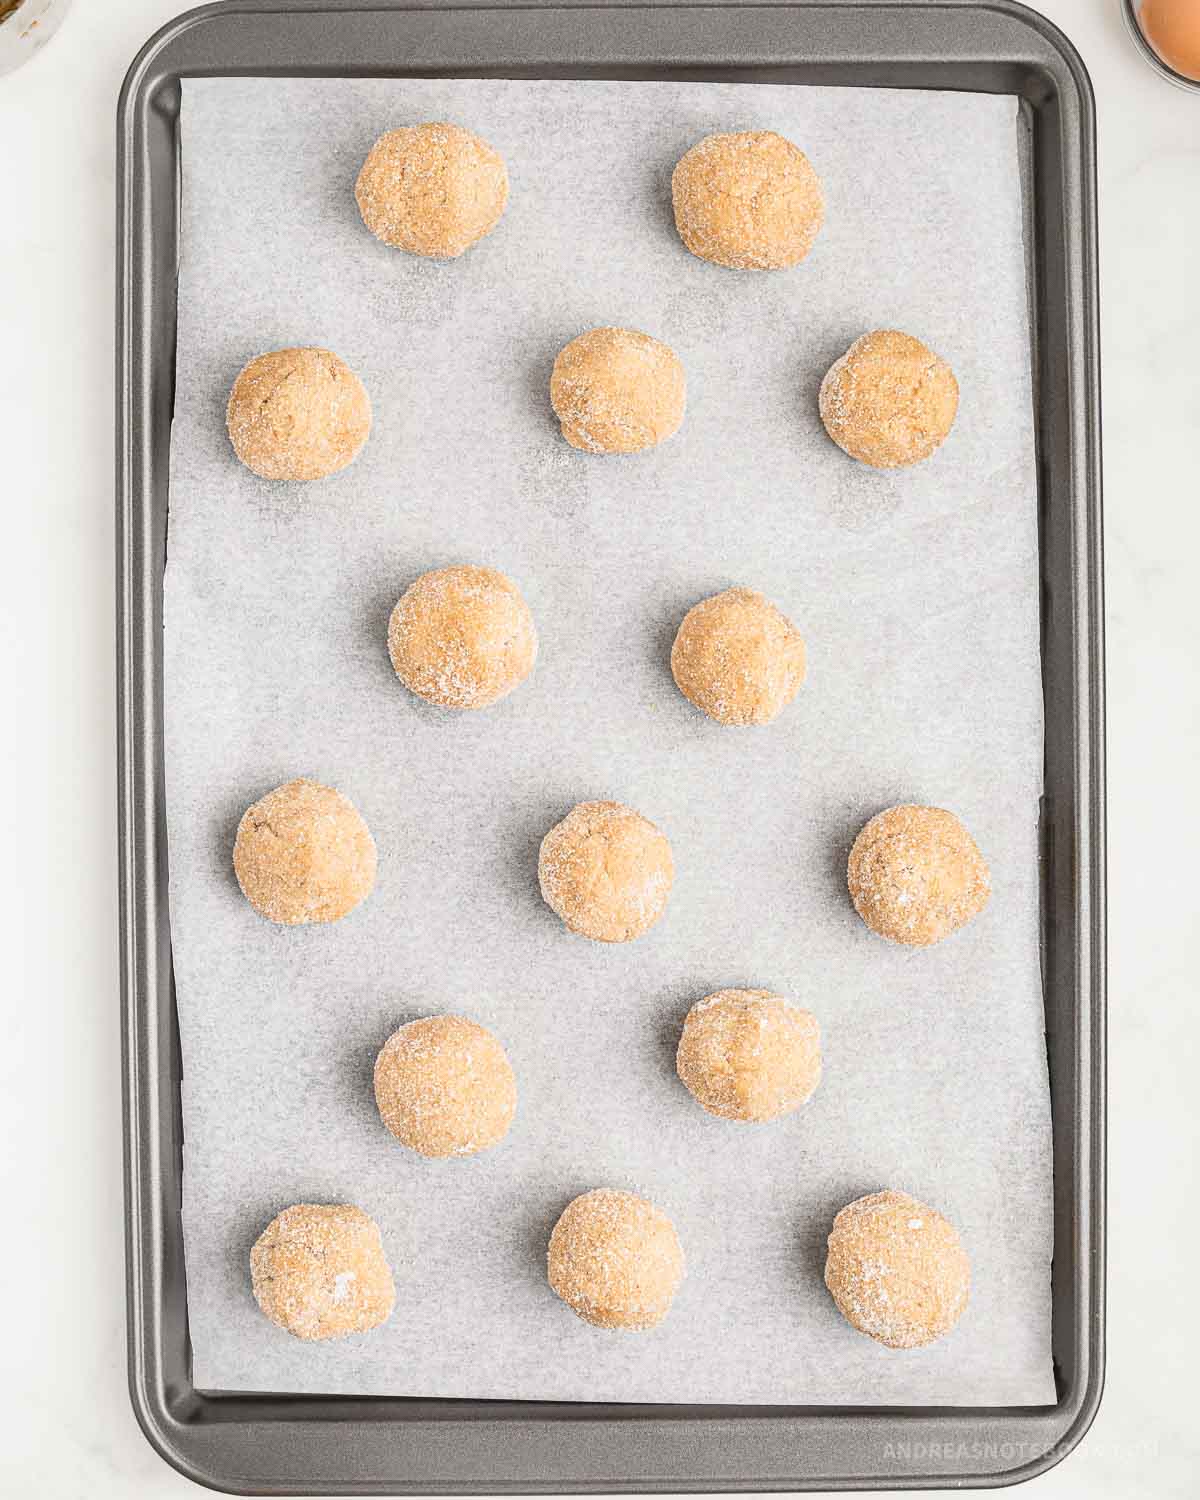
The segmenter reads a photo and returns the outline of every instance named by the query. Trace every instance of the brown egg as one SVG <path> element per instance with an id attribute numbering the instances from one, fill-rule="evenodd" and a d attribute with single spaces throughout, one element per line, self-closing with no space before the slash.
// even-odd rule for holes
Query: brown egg
<path id="1" fill-rule="evenodd" d="M 1140 28 L 1153 49 L 1166 65 L 1186 78 L 1200 82 L 1200 0 L 1143 0 L 1138 16 Z"/>

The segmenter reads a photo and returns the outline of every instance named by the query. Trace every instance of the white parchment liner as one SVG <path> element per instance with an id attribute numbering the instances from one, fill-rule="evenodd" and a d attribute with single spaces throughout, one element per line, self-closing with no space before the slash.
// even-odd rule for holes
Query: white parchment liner
<path id="1" fill-rule="evenodd" d="M 182 253 L 165 620 L 167 773 L 172 928 L 183 1056 L 185 1235 L 194 1377 L 201 1388 L 648 1401 L 970 1404 L 1050 1402 L 1051 1132 L 1038 961 L 1037 821 L 1042 755 L 1035 478 L 1015 100 L 955 94 L 699 84 L 209 79 L 184 82 Z M 905 1187 L 958 1224 L 974 1264 L 972 1304 L 954 1335 L 924 1352 L 888 1352 L 843 1324 L 821 1284 L 824 1238 L 838 1206 L 879 1186 Z M 668 194 L 672 164 L 703 133 L 749 127 L 777 128 L 807 150 L 827 186 L 828 222 L 806 264 L 780 274 L 726 272 L 687 255 L 673 232 Z M 420 704 L 395 682 L 384 647 L 388 610 L 419 571 L 461 559 L 495 564 L 520 582 L 543 645 L 531 681 L 492 711 L 455 717 Z M 379 1125 L 369 1085 L 374 1052 L 401 1020 L 448 1009 L 473 1015 L 503 1038 L 521 1085 L 517 1123 L 501 1148 L 472 1160 L 428 1163 L 403 1150 Z M 379 842 L 379 885 L 363 908 L 334 928 L 275 930 L 239 897 L 229 859 L 239 813 L 272 785 L 302 773 L 337 785 L 357 803 Z M 365 151 L 385 127 L 441 117 L 474 127 L 506 156 L 513 188 L 502 226 L 456 264 L 423 261 L 379 246 L 360 225 L 351 189 Z M 248 1246 L 276 1210 L 296 1200 L 354 1201 L 378 1219 L 399 1285 L 395 1316 L 372 1336 L 305 1346 L 269 1325 L 249 1296 Z M 899 799 L 942 803 L 962 815 L 991 863 L 995 896 L 981 920 L 934 951 L 904 951 L 868 934 L 845 896 L 845 852 L 866 817 Z M 730 984 L 775 988 L 815 1011 L 824 1030 L 825 1082 L 802 1113 L 767 1128 L 744 1128 L 706 1117 L 673 1076 L 673 1044 L 691 1002 Z M 261 351 L 303 342 L 332 347 L 362 376 L 375 406 L 371 442 L 341 477 L 308 486 L 263 483 L 235 462 L 223 431 L 224 400 L 240 365 Z M 635 1187 L 672 1214 L 689 1270 L 668 1321 L 651 1335 L 601 1333 L 576 1320 L 545 1285 L 544 1242 L 569 1197 L 596 1184 Z M 539 900 L 534 870 L 539 838 L 577 799 L 628 801 L 670 834 L 679 875 L 666 919 L 644 940 L 613 949 L 570 937 Z M 915 332 L 952 363 L 963 394 L 955 432 L 929 464 L 890 476 L 855 465 L 823 436 L 815 401 L 821 374 L 859 332 L 889 325 Z M 810 677 L 795 705 L 769 729 L 719 729 L 682 700 L 669 677 L 669 643 L 689 604 L 731 582 L 760 587 L 794 619 L 809 642 Z M 679 436 L 651 454 L 605 461 L 565 446 L 546 401 L 553 354 L 583 328 L 609 322 L 647 330 L 674 346 L 688 370 L 689 412 Z"/>

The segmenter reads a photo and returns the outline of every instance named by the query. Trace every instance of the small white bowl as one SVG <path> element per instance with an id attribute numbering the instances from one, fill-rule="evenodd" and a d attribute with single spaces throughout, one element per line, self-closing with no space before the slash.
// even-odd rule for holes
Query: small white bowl
<path id="1" fill-rule="evenodd" d="M 44 46 L 60 25 L 69 8 L 70 0 L 17 0 L 16 6 L 10 9 L 11 0 L 0 0 L 0 74 L 10 72 Z"/>

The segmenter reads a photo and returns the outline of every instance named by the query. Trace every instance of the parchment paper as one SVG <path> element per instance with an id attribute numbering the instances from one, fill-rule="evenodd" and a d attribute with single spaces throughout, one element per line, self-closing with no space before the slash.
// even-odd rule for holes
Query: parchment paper
<path id="1" fill-rule="evenodd" d="M 1015 100 L 950 94 L 688 84 L 212 79 L 183 84 L 182 265 L 165 618 L 167 774 L 172 927 L 183 1057 L 184 1207 L 194 1379 L 201 1388 L 645 1401 L 1049 1403 L 1050 1119 L 1038 963 L 1037 822 L 1042 750 L 1034 461 Z M 959 1225 L 975 1268 L 971 1307 L 953 1336 L 922 1352 L 891 1353 L 846 1326 L 822 1288 L 823 1243 L 836 1208 L 883 1185 L 911 1190 Z M 788 274 L 731 273 L 687 255 L 669 216 L 669 173 L 684 149 L 711 130 L 770 126 L 801 142 L 824 178 L 829 219 L 808 262 Z M 462 559 L 498 565 L 521 584 L 542 635 L 536 674 L 492 711 L 457 716 L 424 706 L 398 686 L 384 648 L 389 608 L 420 571 Z M 401 1021 L 449 1009 L 473 1015 L 503 1038 L 520 1081 L 520 1113 L 503 1146 L 472 1160 L 426 1163 L 397 1145 L 378 1122 L 369 1082 L 375 1051 Z M 363 155 L 385 127 L 434 118 L 462 120 L 491 140 L 509 162 L 512 202 L 499 230 L 457 263 L 430 263 L 381 247 L 360 226 L 351 191 Z M 252 799 L 297 774 L 335 784 L 355 801 L 379 841 L 379 884 L 366 905 L 336 927 L 284 930 L 261 921 L 238 894 L 229 862 L 236 821 Z M 248 1247 L 277 1210 L 297 1200 L 354 1201 L 378 1219 L 399 1287 L 394 1318 L 372 1335 L 321 1345 L 296 1343 L 261 1317 L 249 1294 Z M 871 936 L 848 905 L 843 871 L 850 839 L 872 813 L 901 799 L 942 803 L 962 815 L 991 862 L 995 895 L 980 921 L 933 951 L 906 951 Z M 767 1128 L 740 1127 L 705 1116 L 673 1075 L 677 1029 L 696 998 L 736 985 L 770 987 L 815 1010 L 824 1031 L 825 1080 L 808 1108 Z M 263 483 L 235 462 L 222 426 L 226 393 L 243 362 L 264 350 L 304 342 L 332 347 L 360 374 L 374 402 L 375 432 L 357 463 L 328 483 Z M 573 1317 L 546 1286 L 543 1254 L 551 1224 L 572 1195 L 599 1184 L 639 1189 L 673 1216 L 689 1273 L 667 1322 L 648 1336 L 595 1331 Z M 956 430 L 933 462 L 890 477 L 856 465 L 824 438 L 815 407 L 820 375 L 861 331 L 891 325 L 916 332 L 953 364 L 963 393 Z M 625 800 L 669 833 L 679 873 L 666 919 L 643 940 L 613 948 L 570 936 L 538 898 L 538 840 L 578 799 Z M 668 674 L 670 640 L 691 603 L 733 582 L 760 587 L 798 623 L 810 647 L 810 677 L 796 703 L 769 729 L 718 728 L 684 702 Z M 612 322 L 649 330 L 675 347 L 688 370 L 689 412 L 679 436 L 651 454 L 608 460 L 575 452 L 560 439 L 546 396 L 553 354 L 583 328 Z"/>

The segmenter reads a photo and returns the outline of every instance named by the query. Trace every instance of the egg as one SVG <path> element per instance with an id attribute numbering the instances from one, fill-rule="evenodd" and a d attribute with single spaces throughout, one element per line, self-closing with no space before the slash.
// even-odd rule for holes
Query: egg
<path id="1" fill-rule="evenodd" d="M 1186 78 L 1200 82 L 1200 0 L 1143 0 L 1138 16 L 1141 31 L 1155 52 L 1166 65 Z"/>

